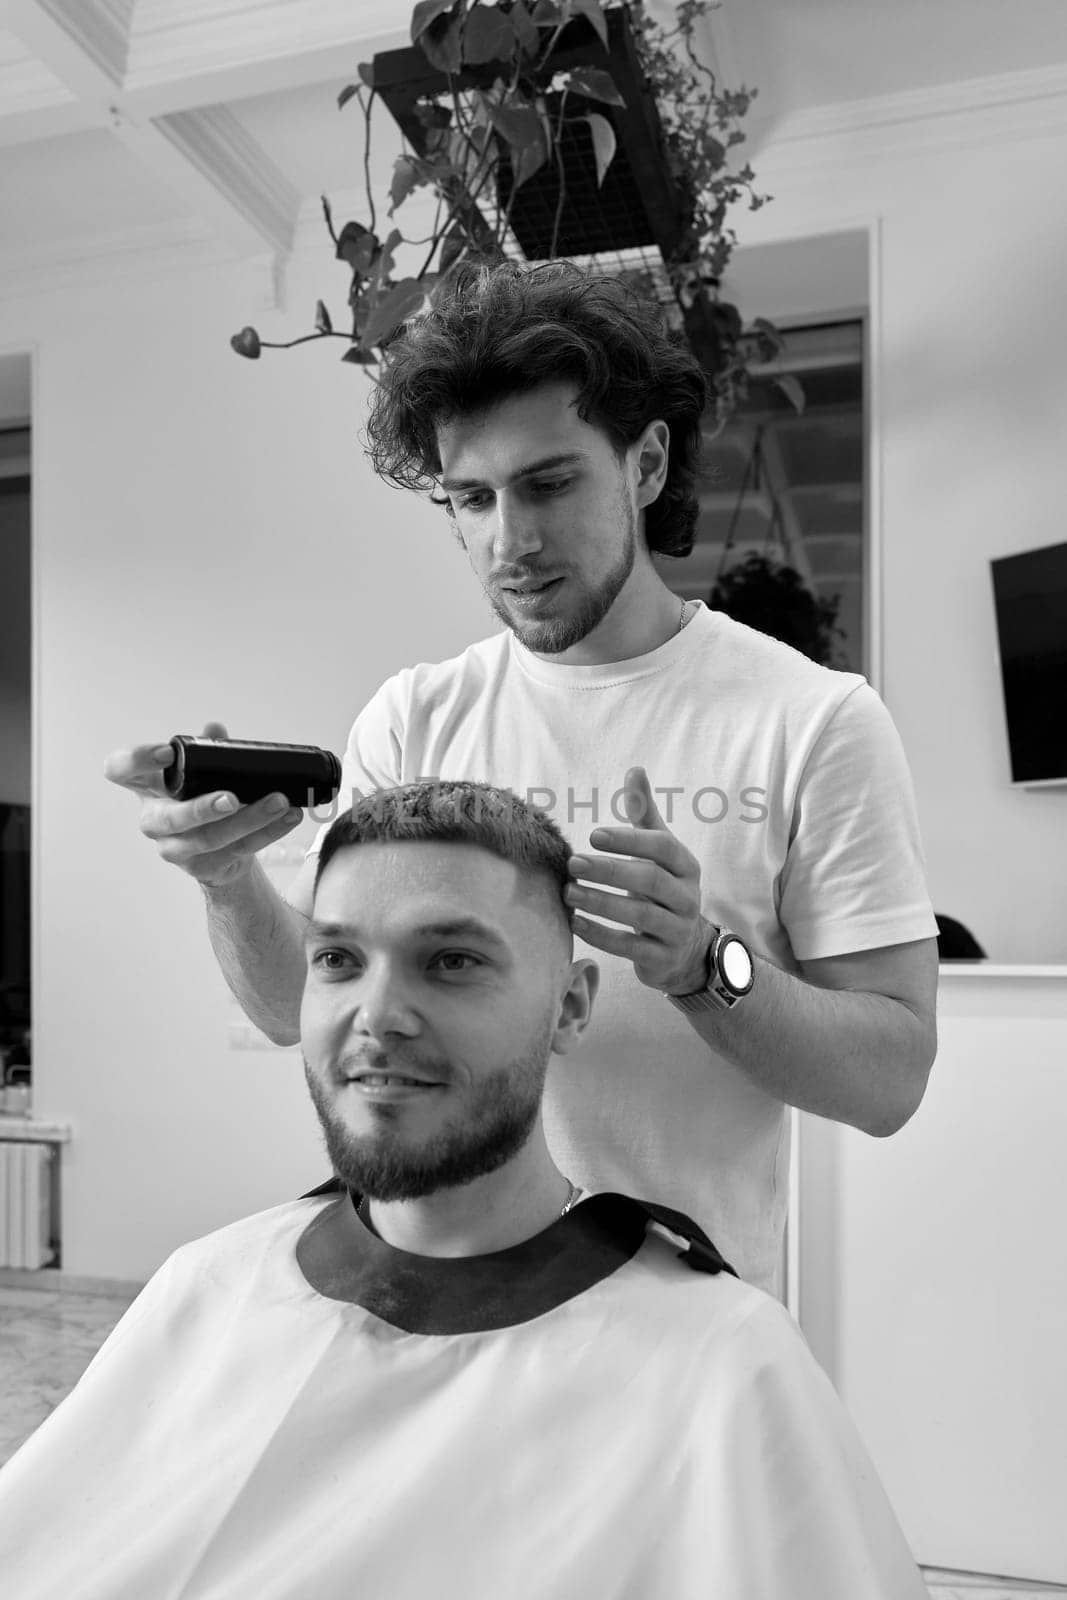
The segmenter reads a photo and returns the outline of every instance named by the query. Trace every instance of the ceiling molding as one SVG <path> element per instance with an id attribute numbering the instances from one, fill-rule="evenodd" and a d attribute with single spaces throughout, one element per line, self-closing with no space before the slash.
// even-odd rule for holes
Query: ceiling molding
<path id="1" fill-rule="evenodd" d="M 218 107 L 173 113 L 153 123 L 154 130 L 180 158 L 181 165 L 168 164 L 173 181 L 193 203 L 205 203 L 224 236 L 242 253 L 258 253 L 264 246 L 281 255 L 290 251 L 302 197 L 226 107 Z"/>
<path id="2" fill-rule="evenodd" d="M 116 281 L 135 279 L 142 282 L 169 272 L 187 272 L 203 266 L 217 268 L 222 261 L 234 265 L 234 256 L 204 224 L 189 220 L 125 229 L 109 234 L 79 239 L 76 245 L 57 246 L 53 251 L 4 251 L 0 256 L 0 299 L 34 298 L 43 294 L 114 285 Z"/>
<path id="3" fill-rule="evenodd" d="M 1007 113 L 1022 134 L 1060 128 L 1067 113 L 1067 63 L 1001 74 L 866 99 L 808 108 L 798 112 L 762 119 L 755 115 L 749 118 L 748 140 L 751 145 L 766 143 L 778 150 L 807 143 L 878 133 L 884 142 L 889 134 L 895 144 L 929 148 L 932 141 L 954 143 L 966 129 L 953 127 L 991 112 Z"/>
<path id="4" fill-rule="evenodd" d="M 186 107 L 200 102 L 205 90 L 216 101 L 355 74 L 359 62 L 382 38 L 406 29 L 407 4 L 394 0 L 224 0 L 139 0 L 134 20 L 125 90 L 133 96 L 170 96 L 180 88 Z"/>
<path id="5" fill-rule="evenodd" d="M 108 98 L 120 87 L 125 72 L 128 37 L 121 24 L 132 15 L 133 0 L 5 0 L 5 24 L 74 97 L 91 99 Z"/>
<path id="6" fill-rule="evenodd" d="M 8 107 L 18 111 L 33 110 L 72 97 L 61 81 L 12 33 L 0 31 L 0 102 L 7 113 Z"/>
<path id="7" fill-rule="evenodd" d="M 290 249 L 300 198 L 295 189 L 224 105 L 176 110 L 155 121 L 124 92 L 123 84 L 134 0 L 7 0 L 6 16 L 13 32 L 75 101 L 31 113 L 24 101 L 18 124 L 54 127 L 59 120 L 82 127 L 104 127 L 150 171 L 180 196 L 196 217 L 208 220 L 226 244 L 243 256 L 256 257 L 265 251 L 282 255 Z"/>
<path id="8" fill-rule="evenodd" d="M 0 146 L 32 142 L 37 139 L 65 133 L 86 125 L 86 114 L 82 104 L 55 74 L 12 33 L 0 31 Z"/>
<path id="9" fill-rule="evenodd" d="M 125 76 L 131 26 L 136 0 L 36 0 L 39 7 L 49 14 L 115 84 L 120 84 Z"/>

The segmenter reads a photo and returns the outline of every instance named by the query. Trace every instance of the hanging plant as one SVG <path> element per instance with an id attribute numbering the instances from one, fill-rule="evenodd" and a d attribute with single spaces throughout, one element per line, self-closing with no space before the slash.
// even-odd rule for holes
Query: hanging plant
<path id="1" fill-rule="evenodd" d="M 709 599 L 710 607 L 789 645 L 819 664 L 837 668 L 847 665 L 838 644 L 847 636 L 837 624 L 840 597 L 816 598 L 795 568 L 755 552 L 720 575 Z"/>
<path id="2" fill-rule="evenodd" d="M 338 105 L 363 119 L 361 163 L 366 202 L 363 217 L 337 226 L 325 196 L 322 208 L 335 255 L 350 268 L 349 327 L 338 332 L 322 299 L 316 305 L 313 332 L 276 346 L 247 326 L 230 341 L 236 352 L 256 360 L 264 350 L 335 337 L 347 342 L 343 360 L 373 367 L 403 322 L 423 308 L 437 283 L 463 261 L 589 255 L 639 246 L 656 248 L 656 268 L 625 273 L 663 300 L 710 376 L 720 424 L 746 389 L 749 364 L 773 360 L 782 347 L 775 328 L 761 318 L 746 335 L 738 309 L 720 298 L 721 279 L 737 239 L 726 218 L 736 202 L 762 207 L 751 168 L 733 158 L 754 90 L 723 91 L 695 48 L 695 29 L 718 0 L 680 0 L 673 28 L 663 28 L 637 0 L 420 0 L 411 13 L 410 49 L 377 55 L 339 95 Z M 373 191 L 370 160 L 374 114 L 382 106 L 398 123 L 406 140 L 385 193 Z M 437 211 L 429 229 L 403 231 L 393 218 L 417 195 L 429 196 Z"/>

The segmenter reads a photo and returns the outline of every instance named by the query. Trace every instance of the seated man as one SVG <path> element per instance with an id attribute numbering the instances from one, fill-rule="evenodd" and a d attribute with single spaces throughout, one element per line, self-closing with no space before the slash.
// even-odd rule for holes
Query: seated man
<path id="1" fill-rule="evenodd" d="M 570 1058 L 590 1018 L 598 978 L 594 962 L 574 958 L 566 904 L 568 847 L 553 824 L 505 792 L 474 784 L 419 784 L 370 796 L 333 824 L 319 860 L 300 1027 L 306 1077 L 337 1178 L 331 1188 L 238 1222 L 175 1252 L 130 1308 L 70 1396 L 0 1472 L 0 1570 L 5 1594 L 28 1600 L 496 1600 L 920 1600 L 926 1592 L 857 1434 L 786 1310 L 766 1294 L 739 1281 L 693 1224 L 621 1195 L 582 1196 L 552 1162 L 539 1110 L 549 1057 Z"/>

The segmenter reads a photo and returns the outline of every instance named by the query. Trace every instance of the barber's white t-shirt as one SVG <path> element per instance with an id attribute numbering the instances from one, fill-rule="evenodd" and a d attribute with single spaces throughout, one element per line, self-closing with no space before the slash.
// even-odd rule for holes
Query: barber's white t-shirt
<path id="1" fill-rule="evenodd" d="M 404 669 L 384 684 L 354 723 L 346 749 L 338 808 L 347 808 L 353 795 L 423 779 L 484 781 L 511 789 L 552 815 L 576 850 L 586 850 L 592 827 L 624 820 L 620 793 L 628 766 L 644 765 L 665 822 L 701 862 L 702 912 L 711 922 L 739 933 L 759 955 L 792 972 L 800 961 L 934 937 L 937 929 L 926 890 L 911 782 L 898 736 L 881 701 L 861 676 L 822 668 L 793 650 L 702 605 L 684 629 L 660 647 L 631 661 L 576 667 L 539 659 L 504 630 L 447 662 Z M 594 957 L 602 973 L 593 1020 L 578 1052 L 552 1061 L 544 1105 L 547 1136 L 561 1170 L 590 1191 L 619 1190 L 684 1211 L 696 1219 L 743 1278 L 773 1288 L 788 1190 L 788 1122 L 783 1105 L 710 1049 L 662 994 L 639 984 L 629 963 L 576 941 L 576 954 Z"/>

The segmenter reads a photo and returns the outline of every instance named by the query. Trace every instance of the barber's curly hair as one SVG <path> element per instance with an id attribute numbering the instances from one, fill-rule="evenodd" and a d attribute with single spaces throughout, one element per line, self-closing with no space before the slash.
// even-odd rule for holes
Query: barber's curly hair
<path id="1" fill-rule="evenodd" d="M 590 274 L 570 262 L 554 261 L 531 267 L 513 262 L 461 266 L 437 289 L 429 312 L 411 320 L 387 345 L 367 424 L 368 453 L 379 476 L 400 487 L 427 490 L 441 471 L 435 431 L 454 417 L 476 414 L 500 400 L 549 382 L 568 381 L 577 388 L 577 414 L 605 431 L 620 455 L 653 419 L 663 419 L 671 431 L 668 476 L 658 499 L 644 510 L 644 530 L 649 551 L 684 558 L 692 549 L 698 504 L 694 488 L 701 450 L 701 420 L 710 396 L 703 370 L 687 348 L 668 330 L 658 304 L 616 279 Z"/>

